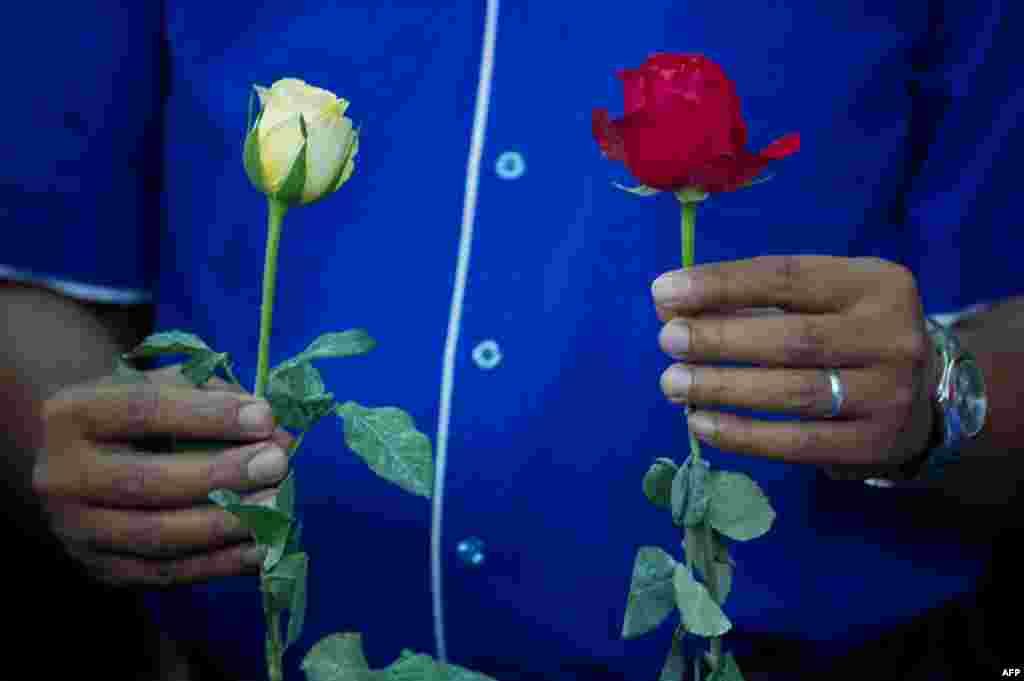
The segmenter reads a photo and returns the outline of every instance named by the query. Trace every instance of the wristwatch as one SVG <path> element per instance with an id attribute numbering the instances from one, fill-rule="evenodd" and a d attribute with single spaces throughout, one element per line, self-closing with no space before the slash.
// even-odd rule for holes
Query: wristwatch
<path id="1" fill-rule="evenodd" d="M 941 376 L 934 396 L 935 424 L 929 444 L 924 452 L 902 466 L 900 470 L 904 481 L 936 482 L 942 478 L 947 466 L 959 461 L 961 449 L 966 442 L 978 435 L 985 423 L 987 411 L 987 401 L 984 377 L 973 355 L 963 348 L 952 329 L 929 316 L 926 320 L 928 333 L 941 360 Z"/>

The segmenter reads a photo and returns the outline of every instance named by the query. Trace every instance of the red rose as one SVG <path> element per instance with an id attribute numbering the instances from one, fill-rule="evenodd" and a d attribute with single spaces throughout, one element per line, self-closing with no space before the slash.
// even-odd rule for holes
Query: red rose
<path id="1" fill-rule="evenodd" d="M 617 75 L 624 83 L 624 117 L 613 121 L 606 109 L 594 109 L 593 114 L 593 134 L 606 158 L 623 161 L 630 172 L 644 184 L 655 189 L 674 191 L 686 188 L 697 188 L 709 193 L 735 190 L 752 180 L 763 171 L 770 161 L 783 158 L 799 150 L 799 133 L 789 134 L 774 142 L 757 155 L 746 150 L 747 134 L 734 84 L 717 64 L 702 55 L 656 54 L 638 68 L 621 70 Z"/>

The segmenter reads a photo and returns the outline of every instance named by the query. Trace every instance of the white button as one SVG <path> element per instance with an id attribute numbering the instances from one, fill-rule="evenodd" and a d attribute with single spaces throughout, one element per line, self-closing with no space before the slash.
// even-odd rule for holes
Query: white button
<path id="1" fill-rule="evenodd" d="M 506 151 L 499 155 L 496 164 L 496 172 L 499 177 L 506 180 L 512 180 L 517 179 L 525 173 L 526 166 L 523 157 L 520 153 Z"/>
<path id="2" fill-rule="evenodd" d="M 485 340 L 478 344 L 474 349 L 472 355 L 474 360 L 478 367 L 485 370 L 489 370 L 493 369 L 499 365 L 502 359 L 502 355 L 499 347 L 496 341 L 492 340 Z"/>
<path id="3" fill-rule="evenodd" d="M 470 537 L 461 541 L 457 544 L 456 551 L 458 557 L 463 564 L 475 568 L 483 564 L 486 558 L 486 551 L 484 543 L 479 537 Z"/>

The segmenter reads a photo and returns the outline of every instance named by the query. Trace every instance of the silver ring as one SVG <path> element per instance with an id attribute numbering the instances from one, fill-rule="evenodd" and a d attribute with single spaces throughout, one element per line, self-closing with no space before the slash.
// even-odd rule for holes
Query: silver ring
<path id="1" fill-rule="evenodd" d="M 846 399 L 846 390 L 844 385 L 840 378 L 838 369 L 830 368 L 825 371 L 829 377 L 831 393 L 831 409 L 830 413 L 826 414 L 825 418 L 834 418 L 839 414 Z"/>

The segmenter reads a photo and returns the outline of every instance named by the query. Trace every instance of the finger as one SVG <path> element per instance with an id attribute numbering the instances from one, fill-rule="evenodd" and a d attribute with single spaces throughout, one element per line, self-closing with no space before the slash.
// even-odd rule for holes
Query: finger
<path id="1" fill-rule="evenodd" d="M 882 439 L 891 426 L 879 421 L 835 421 L 771 422 L 715 411 L 692 411 L 688 417 L 688 425 L 699 439 L 721 450 L 787 462 L 826 465 L 856 464 L 878 464 L 878 457 L 884 455 L 888 448 L 882 446 Z"/>
<path id="2" fill-rule="evenodd" d="M 71 553 L 88 568 L 91 574 L 102 582 L 120 587 L 164 587 L 193 584 L 223 577 L 258 574 L 266 551 L 253 543 L 244 543 L 190 556 L 172 559 L 152 559 L 114 554 L 90 552 L 72 548 Z"/>
<path id="3" fill-rule="evenodd" d="M 704 311 L 697 313 L 693 316 L 703 319 L 719 318 L 724 316 L 741 317 L 750 317 L 771 316 L 783 314 L 786 312 L 779 307 L 758 307 L 754 308 L 741 308 L 727 311 L 715 310 Z M 656 306 L 656 313 L 659 320 L 666 323 L 678 316 L 674 310 L 666 307 Z"/>
<path id="4" fill-rule="evenodd" d="M 265 401 L 226 391 L 205 391 L 192 388 L 147 383 L 122 385 L 82 386 L 63 391 L 47 403 L 48 418 L 64 419 L 77 425 L 90 438 L 125 441 L 138 437 L 167 435 L 198 439 L 241 440 L 249 441 L 268 437 L 273 432 L 274 424 L 269 405 Z"/>
<path id="5" fill-rule="evenodd" d="M 738 368 L 674 364 L 663 372 L 660 383 L 662 391 L 672 403 L 700 407 L 733 407 L 817 418 L 824 418 L 832 412 L 832 392 L 828 373 L 821 369 Z M 893 409 L 906 407 L 913 398 L 912 376 L 907 371 L 904 382 L 898 373 L 873 369 L 844 369 L 839 375 L 846 392 L 838 419 L 860 418 Z"/>
<path id="6" fill-rule="evenodd" d="M 750 307 L 779 307 L 788 311 L 807 312 L 836 312 L 844 309 L 860 298 L 866 287 L 871 287 L 885 267 L 884 261 L 866 258 L 847 258 L 808 255 L 804 256 L 763 256 L 742 260 L 701 265 L 663 274 L 652 284 L 652 293 L 656 306 L 686 317 L 708 309 L 729 310 Z"/>
<path id="7" fill-rule="evenodd" d="M 271 440 L 281 448 L 285 452 L 290 454 L 293 447 L 297 439 L 287 431 L 282 428 L 277 428 L 271 436 Z"/>
<path id="8" fill-rule="evenodd" d="M 67 520 L 63 526 L 55 527 L 55 532 L 67 542 L 92 552 L 118 554 L 137 557 L 171 559 L 214 550 L 249 540 L 250 532 L 234 515 L 213 504 L 174 511 L 126 510 L 78 506 L 59 515 Z M 276 487 L 245 497 L 243 501 L 248 504 L 263 504 L 274 498 L 277 492 Z"/>
<path id="9" fill-rule="evenodd" d="M 816 315 L 787 314 L 742 317 L 720 316 L 705 318 L 677 318 L 664 325 L 659 335 L 659 344 L 662 350 L 674 358 L 698 362 L 724 361 L 788 367 L 852 367 L 888 363 L 917 362 L 922 355 L 923 334 L 914 330 L 890 333 L 882 338 L 877 320 L 861 315 L 821 314 Z"/>
<path id="10" fill-rule="evenodd" d="M 55 530 L 66 542 L 78 545 L 92 552 L 109 553 L 138 557 L 169 559 L 223 548 L 249 539 L 249 531 L 230 513 L 212 506 L 171 511 L 125 510 L 92 507 L 80 510 L 80 516 L 73 518 L 77 527 L 67 527 Z"/>
<path id="11" fill-rule="evenodd" d="M 174 508 L 206 503 L 208 494 L 215 489 L 225 488 L 241 492 L 258 490 L 276 484 L 287 474 L 288 460 L 283 450 L 273 443 L 259 443 L 226 450 L 215 455 L 200 453 L 181 453 L 173 455 L 152 455 L 125 450 L 68 460 L 60 458 L 45 461 L 36 471 L 35 486 L 44 498 L 77 499 L 89 504 L 111 508 Z"/>

